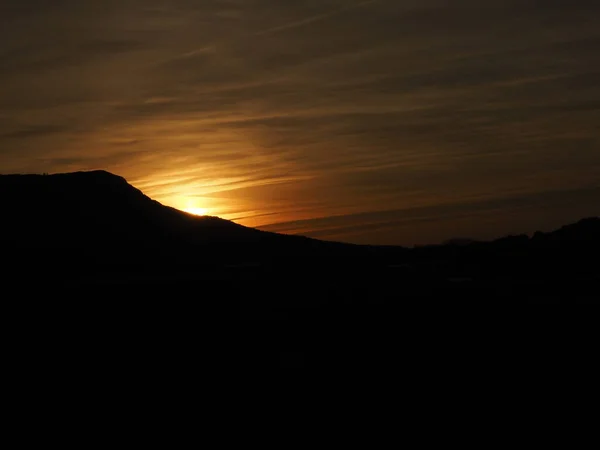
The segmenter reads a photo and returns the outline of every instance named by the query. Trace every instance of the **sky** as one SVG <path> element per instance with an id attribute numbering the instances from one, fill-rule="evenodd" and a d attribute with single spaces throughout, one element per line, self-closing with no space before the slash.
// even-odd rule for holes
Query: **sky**
<path id="1" fill-rule="evenodd" d="M 354 243 L 420 245 L 459 237 L 481 239 L 551 229 L 600 212 L 600 2 L 596 0 L 98 0 L 0 0 L 0 173 L 49 173 L 102 169 L 115 173 L 163 204 L 202 214 L 213 215 L 266 230 Z"/>

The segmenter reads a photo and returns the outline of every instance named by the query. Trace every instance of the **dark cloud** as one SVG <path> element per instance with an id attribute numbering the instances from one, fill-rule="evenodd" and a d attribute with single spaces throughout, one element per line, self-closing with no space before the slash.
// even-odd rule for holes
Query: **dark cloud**
<path id="1" fill-rule="evenodd" d="M 42 137 L 54 134 L 62 133 L 68 131 L 68 127 L 61 126 L 43 125 L 37 125 L 33 126 L 3 133 L 0 134 L 0 138 L 7 139 L 16 139 L 36 137 Z"/>
<path id="2" fill-rule="evenodd" d="M 331 0 L 206 0 L 51 1 L 5 0 L 0 6 L 0 162 L 3 171 L 60 171 L 98 168 L 116 171 L 157 199 L 177 207 L 196 206 L 255 227 L 327 216 L 340 216 L 324 228 L 310 220 L 295 231 L 356 240 L 421 241 L 421 236 L 399 231 L 403 219 L 379 214 L 381 210 L 414 211 L 429 207 L 427 215 L 451 236 L 467 226 L 450 226 L 471 217 L 487 231 L 503 233 L 482 211 L 503 210 L 503 227 L 542 226 L 544 213 L 536 223 L 516 202 L 495 205 L 494 199 L 530 197 L 531 193 L 565 192 L 569 203 L 551 195 L 544 204 L 559 217 L 570 218 L 571 205 L 582 204 L 581 213 L 598 214 L 581 189 L 600 180 L 600 156 L 597 126 L 600 121 L 600 60 L 598 56 L 600 5 L 598 1 L 470 0 L 385 0 L 363 1 Z M 451 214 L 443 209 L 446 204 L 465 205 Z M 433 228 L 422 236 L 438 237 Z M 484 196 L 484 203 L 466 201 Z"/>

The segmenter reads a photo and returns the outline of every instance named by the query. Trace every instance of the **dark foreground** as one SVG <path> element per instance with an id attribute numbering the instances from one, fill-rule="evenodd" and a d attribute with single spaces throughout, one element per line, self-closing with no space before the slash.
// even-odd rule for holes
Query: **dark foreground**
<path id="1" fill-rule="evenodd" d="M 2 320 L 6 338 L 5 365 L 35 383 L 53 376 L 75 381 L 96 374 L 96 384 L 128 376 L 138 383 L 149 375 L 196 378 L 215 372 L 243 373 L 280 368 L 331 369 L 374 372 L 400 366 L 404 368 L 429 367 L 429 374 L 446 373 L 467 362 L 497 361 L 502 353 L 534 360 L 544 349 L 551 355 L 576 336 L 578 349 L 591 340 L 584 334 L 597 328 L 570 318 L 570 311 L 594 306 L 599 299 L 600 249 L 600 217 L 589 217 L 547 233 L 506 237 L 490 242 L 463 242 L 420 248 L 358 246 L 265 232 L 213 217 L 198 218 L 159 204 L 114 174 L 98 171 L 50 175 L 0 175 L 0 228 Z M 585 318 L 595 321 L 596 315 L 587 313 Z"/>
<path id="2" fill-rule="evenodd" d="M 79 364 L 105 368 L 146 367 L 150 370 L 242 370 L 259 370 L 276 368 L 377 370 L 394 367 L 404 358 L 447 358 L 446 364 L 461 353 L 486 354 L 539 332 L 540 325 L 550 334 L 569 325 L 543 318 L 557 314 L 556 305 L 563 309 L 596 304 L 599 298 L 600 274 L 577 266 L 570 272 L 548 272 L 515 270 L 486 273 L 414 264 L 364 264 L 339 260 L 331 261 L 226 264 L 172 265 L 153 270 L 149 268 L 97 266 L 83 270 L 72 265 L 60 272 L 49 265 L 44 273 L 38 266 L 35 278 L 12 277 L 13 289 L 5 293 L 4 307 L 12 327 L 22 330 L 16 339 L 37 355 L 41 364 Z"/>

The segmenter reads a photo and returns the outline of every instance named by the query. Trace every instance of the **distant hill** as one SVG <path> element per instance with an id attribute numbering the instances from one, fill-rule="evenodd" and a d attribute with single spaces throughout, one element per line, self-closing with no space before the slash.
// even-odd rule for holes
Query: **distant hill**
<path id="1" fill-rule="evenodd" d="M 298 236 L 289 236 L 252 229 L 217 217 L 200 217 L 160 204 L 129 184 L 125 179 L 105 171 L 92 171 L 47 175 L 0 175 L 0 206 L 2 213 L 2 222 L 0 226 L 0 244 L 5 251 L 20 252 L 26 250 L 38 253 L 45 251 L 66 253 L 107 254 L 151 255 L 162 254 L 194 254 L 199 258 L 217 258 L 229 255 L 299 254 L 334 250 L 354 251 L 359 247 L 348 244 L 330 243 Z"/>
<path id="2" fill-rule="evenodd" d="M 93 171 L 48 175 L 0 175 L 0 206 L 2 213 L 0 244 L 5 252 L 13 255 L 26 254 L 75 254 L 89 258 L 135 259 L 139 262 L 158 257 L 164 265 L 167 258 L 198 260 L 224 259 L 237 257 L 246 260 L 275 256 L 291 258 L 295 257 L 332 255 L 343 259 L 352 255 L 354 262 L 376 261 L 380 264 L 417 261 L 442 260 L 454 264 L 456 260 L 465 261 L 477 258 L 492 263 L 516 252 L 522 254 L 546 254 L 548 249 L 589 247 L 596 248 L 600 238 L 600 217 L 587 218 L 549 233 L 536 232 L 533 236 L 510 236 L 490 242 L 477 242 L 465 239 L 450 240 L 444 245 L 429 246 L 410 250 L 400 247 L 361 246 L 321 241 L 304 237 L 284 235 L 257 230 L 215 217 L 199 217 L 163 205 L 151 199 L 132 186 L 123 178 L 105 171 Z"/>
<path id="3" fill-rule="evenodd" d="M 441 367 L 455 367 L 474 362 L 480 370 L 482 358 L 489 357 L 491 370 L 496 370 L 499 354 L 510 355 L 511 362 L 519 350 L 526 362 L 537 356 L 544 341 L 552 358 L 565 343 L 564 337 L 587 330 L 575 319 L 570 329 L 558 320 L 547 320 L 536 305 L 546 303 L 600 303 L 600 217 L 590 217 L 548 233 L 503 237 L 486 243 L 457 238 L 446 243 L 416 248 L 361 246 L 263 232 L 214 217 L 197 217 L 160 204 L 111 173 L 98 171 L 51 175 L 0 175 L 0 279 L 9 350 L 17 356 L 11 367 L 20 368 L 19 377 L 34 385 L 47 378 L 46 372 L 71 381 L 71 374 L 99 373 L 101 385 L 116 373 L 120 384 L 131 370 L 137 380 L 160 369 L 196 380 L 217 369 L 217 373 L 248 373 L 248 369 L 296 366 L 322 368 L 344 368 L 345 373 L 393 368 L 412 354 L 415 367 L 422 367 L 425 361 L 435 361 L 429 372 L 435 376 Z M 546 324 L 548 331 L 532 331 L 532 344 L 524 347 L 526 333 L 515 333 L 515 319 L 526 331 L 536 324 Z M 516 343 L 510 351 L 494 352 L 512 338 Z M 526 304 L 536 304 L 534 314 L 526 315 Z M 559 330 L 560 341 L 548 341 L 548 336 Z M 578 339 L 575 347 L 594 338 Z"/>
<path id="4" fill-rule="evenodd" d="M 3 240 L 5 245 L 44 247 L 86 247 L 92 245 L 154 245 L 159 246 L 198 242 L 257 240 L 265 234 L 216 217 L 197 217 L 163 205 L 147 197 L 140 191 L 127 183 L 125 179 L 104 171 L 92 171 L 50 175 L 0 175 L 0 202 L 3 212 Z"/>
<path id="5" fill-rule="evenodd" d="M 59 364 L 80 372 L 82 358 L 88 357 L 95 373 L 100 363 L 122 374 L 124 362 L 134 366 L 145 353 L 151 371 L 158 365 L 186 374 L 190 367 L 234 369 L 229 373 L 242 373 L 247 367 L 273 367 L 292 359 L 314 367 L 382 368 L 389 364 L 395 368 L 408 350 L 429 361 L 444 351 L 448 368 L 456 363 L 457 349 L 470 349 L 469 359 L 480 364 L 481 355 L 493 354 L 493 344 L 516 335 L 510 321 L 520 317 L 526 329 L 538 322 L 557 328 L 557 322 L 543 320 L 539 309 L 527 317 L 525 304 L 600 303 L 600 217 L 587 218 L 548 233 L 503 237 L 487 243 L 458 238 L 441 245 L 412 248 L 349 245 L 259 231 L 214 217 L 197 217 L 154 202 L 120 177 L 101 171 L 51 175 L 0 175 L 0 251 L 3 312 L 12 328 L 9 342 L 28 362 L 45 358 L 50 368 L 56 367 L 57 352 L 64 354 Z M 534 347 L 523 347 L 520 338 L 515 348 L 524 348 L 528 361 L 548 335 L 536 332 Z M 27 372 L 39 378 L 39 363 Z"/>

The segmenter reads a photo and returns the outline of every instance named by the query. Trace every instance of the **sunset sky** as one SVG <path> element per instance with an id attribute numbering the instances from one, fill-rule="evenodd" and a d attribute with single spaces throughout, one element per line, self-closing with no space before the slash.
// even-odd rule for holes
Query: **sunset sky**
<path id="1" fill-rule="evenodd" d="M 600 213 L 600 0 L 39 0 L 0 0 L 0 173 L 63 172 L 102 169 L 118 174 L 149 196 L 169 206 L 218 216 L 261 229 L 359 243 L 411 245 L 438 242 L 455 237 L 487 238 L 551 228 Z"/>

